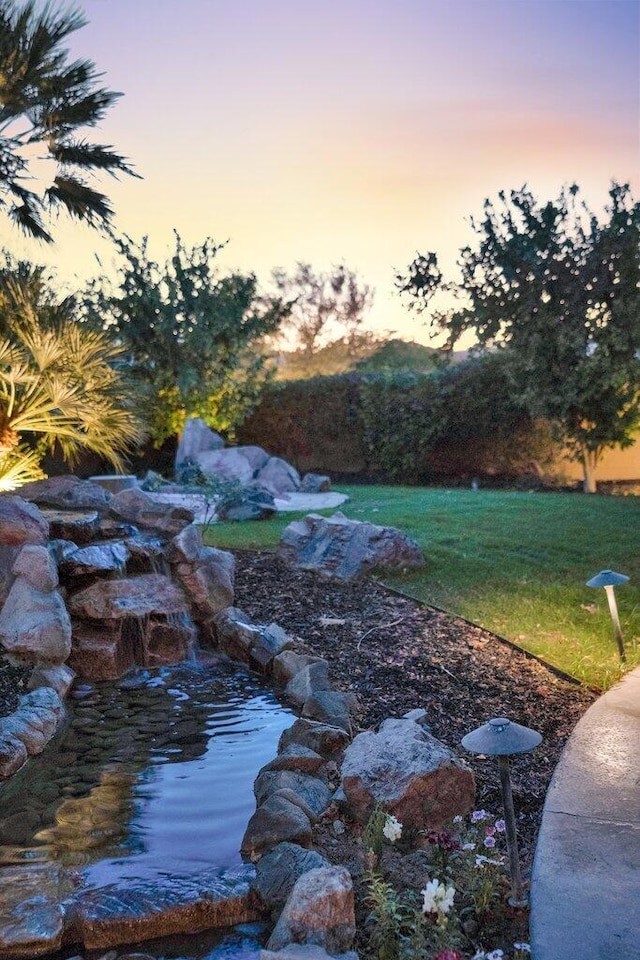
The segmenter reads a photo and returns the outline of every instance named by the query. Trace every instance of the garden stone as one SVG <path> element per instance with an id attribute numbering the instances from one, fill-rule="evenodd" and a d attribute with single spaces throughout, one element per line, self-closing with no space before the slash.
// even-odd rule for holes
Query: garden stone
<path id="1" fill-rule="evenodd" d="M 29 679 L 28 686 L 28 691 L 35 690 L 41 687 L 48 687 L 54 689 L 62 701 L 67 696 L 76 675 L 74 671 L 64 664 L 53 666 L 48 666 L 44 664 L 37 664 L 34 668 Z"/>
<path id="2" fill-rule="evenodd" d="M 249 463 L 254 473 L 254 474 L 262 469 L 270 459 L 270 455 L 261 447 L 256 445 L 243 445 L 235 448 Z"/>
<path id="3" fill-rule="evenodd" d="M 305 700 L 302 709 L 302 716 L 344 729 L 347 733 L 351 732 L 350 708 L 354 698 L 344 693 L 332 690 L 318 690 Z"/>
<path id="4" fill-rule="evenodd" d="M 110 518 L 102 518 L 100 522 L 98 534 L 100 538 L 107 539 L 121 539 L 135 537 L 139 535 L 139 530 L 135 525 Z"/>
<path id="5" fill-rule="evenodd" d="M 100 521 L 100 516 L 98 512 L 94 511 L 77 512 L 61 510 L 53 510 L 48 508 L 43 510 L 43 514 L 48 521 L 51 539 L 56 539 L 72 541 L 77 544 L 85 544 L 95 539 L 99 535 Z"/>
<path id="6" fill-rule="evenodd" d="M 306 700 L 317 692 L 330 690 L 328 675 L 328 662 L 322 659 L 302 668 L 288 683 L 285 689 L 285 697 L 296 706 L 302 707 Z"/>
<path id="7" fill-rule="evenodd" d="M 33 544 L 24 544 L 13 565 L 12 572 L 16 577 L 21 576 L 37 590 L 43 593 L 51 593 L 58 585 L 58 574 L 56 565 L 46 546 Z"/>
<path id="8" fill-rule="evenodd" d="M 290 944 L 281 950 L 276 951 L 268 950 L 261 950 L 260 955 L 260 960 L 359 960 L 358 955 L 355 951 L 349 951 L 340 955 L 330 954 L 320 946 L 312 944 Z"/>
<path id="9" fill-rule="evenodd" d="M 47 541 L 49 533 L 48 523 L 38 507 L 17 496 L 4 495 L 0 497 L 0 544 L 11 546 L 20 546 L 27 543 L 38 544 L 43 544 Z"/>
<path id="10" fill-rule="evenodd" d="M 237 495 L 221 499 L 216 505 L 216 519 L 225 522 L 234 522 L 269 519 L 276 513 L 275 501 L 272 495 L 265 491 L 243 491 Z"/>
<path id="11" fill-rule="evenodd" d="M 298 878 L 311 869 L 329 866 L 328 861 L 316 851 L 306 849 L 293 843 L 283 842 L 274 847 L 259 860 L 256 866 L 256 878 L 254 887 L 265 906 L 273 910 L 282 908 Z"/>
<path id="12" fill-rule="evenodd" d="M 330 491 L 331 481 L 329 476 L 310 472 L 303 476 L 300 487 L 300 492 L 305 493 L 321 493 Z"/>
<path id="13" fill-rule="evenodd" d="M 324 781 L 318 778 L 301 772 L 281 770 L 282 771 L 261 771 L 254 784 L 254 793 L 258 807 L 262 804 L 272 795 L 282 790 L 291 790 L 313 813 L 316 818 L 321 815 L 331 802 L 331 792 Z"/>
<path id="14" fill-rule="evenodd" d="M 293 741 L 276 757 L 261 768 L 260 773 L 267 771 L 289 770 L 313 775 L 322 769 L 325 765 L 324 758 L 317 753 Z"/>
<path id="15" fill-rule="evenodd" d="M 191 563 L 178 563 L 173 567 L 174 574 L 192 603 L 196 618 L 203 620 L 215 615 L 233 603 L 234 591 L 233 563 L 229 563 L 229 553 L 212 547 L 202 547 L 199 559 Z"/>
<path id="16" fill-rule="evenodd" d="M 219 450 L 202 452 L 193 458 L 204 475 L 221 480 L 235 480 L 244 485 L 248 484 L 254 478 L 254 470 L 250 463 L 243 455 L 239 448 L 227 448 Z"/>
<path id="17" fill-rule="evenodd" d="M 214 617 L 215 630 L 220 649 L 230 657 L 244 662 L 248 661 L 250 648 L 260 639 L 261 635 L 260 627 L 252 623 L 249 617 L 240 608 L 228 607 Z"/>
<path id="18" fill-rule="evenodd" d="M 101 575 L 113 572 L 123 571 L 129 558 L 129 552 L 124 543 L 115 541 L 83 547 L 67 555 L 61 566 L 61 573 L 64 578 L 94 575 Z"/>
<path id="19" fill-rule="evenodd" d="M 284 686 L 300 671 L 311 664 L 321 662 L 322 658 L 316 656 L 298 653 L 293 650 L 285 650 L 284 652 L 275 657 L 272 663 L 272 675 L 275 683 Z"/>
<path id="20" fill-rule="evenodd" d="M 420 548 L 413 540 L 395 528 L 378 526 L 368 522 L 350 520 L 338 512 L 328 519 L 316 514 L 311 514 L 288 525 L 282 533 L 278 550 L 278 556 L 300 569 L 310 570 L 341 580 L 349 580 L 377 569 L 390 570 L 412 568 L 423 565 L 424 561 Z"/>
<path id="21" fill-rule="evenodd" d="M 182 529 L 165 547 L 165 557 L 171 563 L 191 563 L 198 560 L 204 547 L 201 528 L 198 524 L 192 523 Z"/>
<path id="22" fill-rule="evenodd" d="M 292 645 L 293 641 L 289 636 L 279 625 L 273 623 L 260 628 L 260 637 L 251 648 L 249 654 L 249 663 L 265 673 L 275 657 Z"/>
<path id="23" fill-rule="evenodd" d="M 11 735 L 4 735 L 0 733 L 0 781 L 9 778 L 21 768 L 26 762 L 28 758 L 26 747 L 22 741 Z"/>
<path id="24" fill-rule="evenodd" d="M 162 574 L 146 574 L 131 579 L 99 580 L 72 596 L 69 601 L 69 610 L 72 615 L 90 620 L 119 620 L 124 618 L 141 619 L 155 614 L 168 615 L 188 613 L 188 606 L 184 594 L 170 578 Z"/>
<path id="25" fill-rule="evenodd" d="M 42 593 L 20 576 L 14 583 L 0 613 L 0 641 L 7 652 L 32 663 L 43 661 L 59 663 L 66 661 L 71 649 L 71 624 L 64 602 L 58 592 Z"/>
<path id="26" fill-rule="evenodd" d="M 74 671 L 85 680 L 96 682 L 118 679 L 136 664 L 136 651 L 133 644 L 125 642 L 122 633 L 122 621 L 98 621 L 92 622 L 73 620 L 72 649 L 68 662 Z M 74 699 L 81 699 L 85 686 L 73 690 Z M 84 696 L 89 696 L 93 691 L 92 687 Z"/>
<path id="27" fill-rule="evenodd" d="M 266 464 L 260 469 L 255 478 L 256 482 L 275 497 L 281 497 L 288 493 L 298 491 L 300 487 L 300 476 L 295 468 L 279 457 L 270 457 Z"/>
<path id="28" fill-rule="evenodd" d="M 169 536 L 174 536 L 189 524 L 193 522 L 194 517 L 193 512 L 182 507 L 156 500 L 150 495 L 136 488 L 124 490 L 112 497 L 110 504 L 111 514 L 143 528 L 150 529 Z"/>
<path id="29" fill-rule="evenodd" d="M 65 510 L 96 510 L 101 513 L 106 513 L 111 495 L 105 488 L 90 480 L 82 480 L 72 475 L 66 475 L 47 479 L 27 484 L 20 488 L 20 495 L 26 499 L 40 505 L 58 508 Z"/>
<path id="30" fill-rule="evenodd" d="M 60 948 L 62 943 L 64 912 L 62 904 L 65 896 L 70 892 L 71 885 L 66 879 L 63 869 L 56 864 L 39 864 L 3 868 L 0 872 L 0 957 L 29 960 L 54 952 Z"/>
<path id="31" fill-rule="evenodd" d="M 267 950 L 275 951 L 280 950 L 290 944 L 313 944 L 323 947 L 330 954 L 344 953 L 351 947 L 355 934 L 355 921 L 353 887 L 350 875 L 344 867 L 330 866 L 315 868 L 301 875 L 296 882 L 286 902 L 277 924 L 267 944 Z"/>
<path id="32" fill-rule="evenodd" d="M 327 758 L 333 757 L 344 749 L 351 739 L 343 729 L 303 718 L 298 718 L 293 724 L 281 734 L 278 747 L 278 753 L 282 752 L 292 743 L 300 744 Z"/>
<path id="33" fill-rule="evenodd" d="M 187 419 L 179 440 L 175 461 L 176 471 L 184 460 L 195 460 L 198 454 L 207 451 L 220 449 L 224 447 L 224 440 L 220 435 L 208 427 L 205 421 L 198 417 Z"/>
<path id="34" fill-rule="evenodd" d="M 291 842 L 306 847 L 311 846 L 312 832 L 311 821 L 301 808 L 285 797 L 276 794 L 265 801 L 255 812 L 249 821 L 241 845 L 242 856 L 255 862 L 270 849 L 283 842 Z"/>
<path id="35" fill-rule="evenodd" d="M 456 815 L 464 815 L 472 809 L 475 795 L 475 782 L 472 772 L 443 744 L 411 719 L 386 719 L 378 732 L 366 731 L 358 735 L 345 751 L 342 767 L 342 786 L 353 814 L 361 822 L 366 821 L 376 803 L 381 804 L 387 812 L 397 817 L 405 825 L 419 829 L 439 829 Z"/>

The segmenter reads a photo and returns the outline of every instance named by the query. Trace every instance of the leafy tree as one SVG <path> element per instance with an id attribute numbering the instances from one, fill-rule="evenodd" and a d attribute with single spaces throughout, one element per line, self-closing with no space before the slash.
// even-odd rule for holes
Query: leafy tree
<path id="1" fill-rule="evenodd" d="M 577 185 L 564 189 L 557 200 L 540 203 L 527 188 L 500 195 L 497 202 L 486 200 L 482 219 L 472 222 L 479 244 L 462 249 L 459 262 L 463 278 L 459 285 L 444 282 L 434 253 L 417 257 L 404 275 L 396 277 L 396 285 L 418 311 L 427 308 L 435 291 L 443 287 L 459 295 L 462 306 L 448 314 L 434 314 L 431 327 L 448 335 L 448 348 L 452 347 L 463 333 L 472 330 L 482 347 L 510 351 L 514 389 L 532 415 L 551 419 L 573 456 L 583 462 L 585 492 L 595 492 L 595 468 L 605 448 L 632 445 L 640 420 L 640 204 L 632 199 L 628 186 L 613 183 L 604 218 L 598 219 L 580 199 Z"/>
<path id="2" fill-rule="evenodd" d="M 261 348 L 262 338 L 275 332 L 289 312 L 280 299 L 260 296 L 255 275 L 235 272 L 221 277 L 215 268 L 216 256 L 224 246 L 207 239 L 199 246 L 186 248 L 176 231 L 174 254 L 164 263 L 158 263 L 148 256 L 148 237 L 138 244 L 128 237 L 114 239 L 122 258 L 115 287 L 102 279 L 91 282 L 84 301 L 86 319 L 110 332 L 126 351 L 130 372 L 146 396 L 154 441 L 158 444 L 181 431 L 187 416 L 199 416 L 216 429 L 232 437 L 235 429 L 256 403 L 265 377 L 265 357 Z"/>
<path id="3" fill-rule="evenodd" d="M 47 5 L 40 9 L 34 0 L 19 5 L 11 0 L 0 0 L 0 206 L 13 222 L 26 233 L 47 242 L 53 241 L 44 217 L 51 212 L 62 212 L 97 227 L 109 222 L 112 211 L 107 197 L 88 183 L 86 174 L 97 172 L 133 174 L 125 159 L 108 146 L 88 142 L 78 134 L 83 128 L 96 126 L 119 95 L 97 85 L 99 75 L 90 60 L 68 61 L 68 52 L 61 45 L 68 36 L 86 24 L 85 18 L 76 11 L 58 11 Z M 41 184 L 41 192 L 34 190 L 33 161 L 36 148 L 43 149 L 52 169 L 48 184 Z"/>
<path id="4" fill-rule="evenodd" d="M 0 489 L 10 489 L 42 476 L 40 462 L 44 453 L 58 445 L 68 462 L 72 464 L 82 449 L 88 449 L 102 456 L 118 469 L 122 468 L 124 454 L 144 436 L 140 421 L 126 398 L 126 386 L 116 368 L 120 352 L 105 334 L 90 330 L 74 320 L 72 300 L 57 301 L 49 289 L 41 268 L 22 263 L 14 264 L 8 258 L 0 273 Z M 41 437 L 35 447 L 33 437 Z"/>
<path id="5" fill-rule="evenodd" d="M 359 283 L 357 275 L 343 265 L 336 266 L 331 273 L 315 273 L 310 264 L 299 262 L 295 271 L 290 275 L 280 269 L 272 271 L 272 277 L 278 291 L 290 301 L 291 314 L 288 326 L 298 346 L 297 366 L 301 368 L 302 376 L 312 376 L 320 373 L 315 358 L 319 351 L 331 343 L 342 342 L 345 346 L 348 357 L 355 361 L 361 356 L 363 335 L 361 325 L 372 304 L 374 292 L 370 286 Z"/>

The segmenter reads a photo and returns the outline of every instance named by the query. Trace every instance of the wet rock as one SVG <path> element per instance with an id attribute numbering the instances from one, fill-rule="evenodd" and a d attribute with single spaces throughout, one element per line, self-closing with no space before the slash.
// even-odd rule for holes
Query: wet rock
<path id="1" fill-rule="evenodd" d="M 110 498 L 110 494 L 106 489 L 94 482 L 80 479 L 72 475 L 66 475 L 33 482 L 20 488 L 21 496 L 30 501 L 45 506 L 55 507 L 65 510 L 96 510 L 102 513 L 106 511 Z"/>
<path id="2" fill-rule="evenodd" d="M 288 770 L 311 774 L 317 773 L 325 764 L 324 758 L 317 753 L 293 741 L 274 759 L 262 767 L 260 773 L 265 771 Z"/>
<path id="3" fill-rule="evenodd" d="M 329 476 L 310 472 L 303 476 L 300 487 L 300 491 L 304 493 L 320 493 L 329 492 L 331 485 L 331 481 Z"/>
<path id="4" fill-rule="evenodd" d="M 329 866 L 316 868 L 302 874 L 296 882 L 267 945 L 268 950 L 280 950 L 291 944 L 312 944 L 325 948 L 329 954 L 345 953 L 351 947 L 355 934 L 355 921 L 353 887 L 350 875 L 344 867 Z"/>
<path id="5" fill-rule="evenodd" d="M 284 686 L 300 671 L 311 664 L 321 662 L 322 658 L 310 655 L 297 653 L 293 650 L 286 650 L 274 658 L 271 667 L 272 676 L 275 683 Z"/>
<path id="6" fill-rule="evenodd" d="M 150 495 L 136 488 L 122 491 L 111 498 L 110 509 L 112 515 L 130 522 L 140 527 L 153 530 L 167 535 L 174 536 L 194 520 L 193 513 L 185 508 L 157 500 Z"/>
<path id="7" fill-rule="evenodd" d="M 343 729 L 303 718 L 298 718 L 293 725 L 282 733 L 279 741 L 278 752 L 282 751 L 290 744 L 294 742 L 302 745 L 312 750 L 326 758 L 334 757 L 344 749 L 350 741 L 350 737 Z"/>
<path id="8" fill-rule="evenodd" d="M 126 538 L 124 544 L 130 556 L 127 562 L 127 574 L 132 575 L 142 573 L 151 573 L 166 572 L 166 564 L 164 558 L 164 549 L 165 543 L 161 537 L 138 535 Z"/>
<path id="9" fill-rule="evenodd" d="M 189 418 L 185 423 L 178 445 L 175 460 L 176 471 L 185 460 L 195 460 L 198 454 L 208 451 L 224 448 L 224 440 L 219 434 L 209 428 L 205 421 L 200 418 Z"/>
<path id="10" fill-rule="evenodd" d="M 42 593 L 20 576 L 13 584 L 0 614 L 0 641 L 7 652 L 20 657 L 28 662 L 48 661 L 52 663 L 60 663 L 66 661 L 71 648 L 71 625 L 65 605 L 58 592 Z"/>
<path id="11" fill-rule="evenodd" d="M 183 661 L 191 655 L 198 632 L 188 619 L 181 622 L 165 622 L 151 619 L 145 626 L 142 635 L 142 660 L 145 665 L 154 668 L 173 664 Z"/>
<path id="12" fill-rule="evenodd" d="M 39 544 L 44 544 L 48 538 L 49 532 L 48 524 L 38 507 L 17 496 L 1 495 L 0 500 L 0 544 L 11 546 L 20 546 L 26 543 Z"/>
<path id="13" fill-rule="evenodd" d="M 114 519 L 110 518 L 101 518 L 99 528 L 99 537 L 105 539 L 123 539 L 138 536 L 139 530 L 135 525 Z"/>
<path id="14" fill-rule="evenodd" d="M 188 613 L 188 605 L 180 588 L 167 576 L 160 574 L 148 574 L 128 579 L 108 580 L 100 580 L 75 594 L 69 599 L 69 610 L 72 615 L 90 620 L 116 620 L 125 618 L 142 619 L 155 614 L 170 615 Z"/>
<path id="15" fill-rule="evenodd" d="M 306 849 L 296 844 L 285 842 L 277 845 L 262 857 L 256 865 L 256 877 L 254 888 L 265 905 L 271 909 L 281 909 L 299 877 L 312 869 L 329 866 L 328 861 L 314 850 Z"/>
<path id="16" fill-rule="evenodd" d="M 107 542 L 79 548 L 74 552 L 67 555 L 61 566 L 61 573 L 65 578 L 92 575 L 100 575 L 123 570 L 129 558 L 129 552 L 126 546 L 120 542 Z"/>
<path id="17" fill-rule="evenodd" d="M 474 775 L 447 747 L 410 719 L 386 719 L 377 733 L 369 731 L 359 734 L 345 752 L 342 767 L 342 786 L 353 815 L 363 822 L 367 820 L 375 804 L 379 803 L 404 824 L 419 829 L 438 829 L 457 815 L 464 815 L 472 808 L 475 794 Z"/>
<path id="18" fill-rule="evenodd" d="M 76 544 L 84 544 L 93 540 L 98 536 L 100 525 L 100 515 L 97 511 L 77 512 L 45 509 L 43 513 L 49 523 L 51 539 L 56 539 L 72 541 Z"/>
<path id="19" fill-rule="evenodd" d="M 278 553 L 281 558 L 297 567 L 342 580 L 350 580 L 376 569 L 391 570 L 417 567 L 423 565 L 424 561 L 420 548 L 413 540 L 395 528 L 378 526 L 367 522 L 350 520 L 338 511 L 329 519 L 316 514 L 309 514 L 301 520 L 294 521 L 286 527 L 281 536 Z"/>
<path id="20" fill-rule="evenodd" d="M 59 865 L 46 864 L 3 868 L 0 872 L 0 958 L 7 958 L 28 960 L 51 953 L 60 948 L 62 941 L 64 914 L 62 902 L 71 887 Z"/>
<path id="21" fill-rule="evenodd" d="M 39 664 L 34 667 L 28 683 L 28 690 L 35 690 L 41 687 L 49 687 L 55 690 L 62 701 L 68 693 L 76 675 L 74 671 L 66 665 L 62 664 L 53 666 Z"/>
<path id="22" fill-rule="evenodd" d="M 256 920 L 259 915 L 249 886 L 254 877 L 254 869 L 247 865 L 220 873 L 220 868 L 204 872 L 193 878 L 165 877 L 162 881 L 134 880 L 124 888 L 110 886 L 78 893 L 73 904 L 74 926 L 86 948 L 94 950 L 184 933 L 196 933 L 204 930 L 235 925 Z"/>
<path id="23" fill-rule="evenodd" d="M 123 632 L 123 620 L 107 623 L 102 621 L 90 622 L 77 620 L 73 620 L 72 639 L 72 649 L 67 663 L 81 678 L 95 682 L 118 679 L 134 666 L 139 652 L 139 646 L 131 641 Z M 74 699 L 92 695 L 93 687 L 84 695 L 82 686 L 73 692 Z"/>
<path id="24" fill-rule="evenodd" d="M 289 944 L 281 950 L 276 951 L 268 950 L 261 950 L 260 955 L 260 960 L 359 960 L 358 955 L 355 951 L 349 951 L 345 953 L 336 955 L 327 953 L 326 949 L 314 944 Z"/>
<path id="25" fill-rule="evenodd" d="M 330 690 L 317 690 L 305 700 L 302 709 L 302 716 L 344 729 L 347 733 L 351 733 L 350 711 L 354 698 L 341 692 Z"/>
<path id="26" fill-rule="evenodd" d="M 11 735 L 2 735 L 0 732 L 0 781 L 9 778 L 21 768 L 27 760 L 28 756 L 26 748 L 22 741 Z"/>
<path id="27" fill-rule="evenodd" d="M 255 862 L 270 849 L 283 842 L 291 842 L 308 848 L 311 844 L 312 829 L 309 817 L 305 815 L 301 808 L 285 797 L 274 795 L 266 800 L 256 811 L 250 819 L 241 844 L 242 856 Z"/>
<path id="28" fill-rule="evenodd" d="M 294 467 L 279 457 L 270 457 L 266 464 L 260 469 L 255 478 L 256 483 L 276 497 L 281 497 L 289 493 L 298 491 L 300 487 L 300 476 Z"/>
<path id="29" fill-rule="evenodd" d="M 320 816 L 329 805 L 331 801 L 331 792 L 324 781 L 316 777 L 300 772 L 283 770 L 285 771 L 261 771 L 254 784 L 254 793 L 258 807 L 262 804 L 271 796 L 281 790 L 291 790 L 316 817 Z"/>
<path id="30" fill-rule="evenodd" d="M 25 544 L 21 549 L 13 565 L 12 572 L 17 577 L 21 576 L 37 590 L 43 593 L 51 593 L 58 585 L 58 574 L 56 565 L 46 546 L 33 544 Z"/>
<path id="31" fill-rule="evenodd" d="M 330 687 L 328 676 L 328 661 L 321 659 L 300 669 L 289 682 L 285 689 L 285 697 L 296 706 L 301 707 L 309 697 L 320 691 L 328 691 Z"/>

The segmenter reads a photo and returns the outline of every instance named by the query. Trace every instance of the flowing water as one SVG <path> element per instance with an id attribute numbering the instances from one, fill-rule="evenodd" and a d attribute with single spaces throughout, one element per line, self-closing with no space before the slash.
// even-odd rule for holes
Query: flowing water
<path id="1" fill-rule="evenodd" d="M 0 789 L 0 864 L 55 860 L 80 872 L 85 884 L 96 889 L 115 883 L 122 889 L 139 879 L 152 880 L 193 876 L 211 867 L 231 868 L 241 863 L 238 847 L 255 805 L 252 788 L 258 769 L 275 755 L 279 735 L 294 719 L 253 676 L 214 656 L 199 661 L 153 671 L 140 670 L 116 684 L 101 684 L 84 699 L 71 704 L 71 722 L 42 755 Z M 256 957 L 258 946 L 252 929 L 241 929 L 223 937 L 219 933 L 140 944 L 136 950 L 164 960 Z M 64 956 L 84 956 L 75 949 Z"/>

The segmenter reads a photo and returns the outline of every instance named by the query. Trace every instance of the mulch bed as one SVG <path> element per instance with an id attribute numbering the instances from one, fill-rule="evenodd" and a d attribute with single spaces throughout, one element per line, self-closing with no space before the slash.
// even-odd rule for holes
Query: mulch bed
<path id="1" fill-rule="evenodd" d="M 12 666 L 4 655 L 0 655 L 0 718 L 11 714 L 17 707 L 20 696 L 26 692 L 31 669 L 18 666 Z"/>
<path id="2" fill-rule="evenodd" d="M 289 567 L 272 554 L 236 550 L 236 604 L 258 622 L 276 622 L 288 632 L 302 639 L 314 653 L 328 658 L 333 687 L 357 695 L 356 727 L 360 730 L 375 727 L 388 716 L 398 717 L 416 707 L 424 708 L 432 734 L 463 755 L 477 776 L 477 805 L 497 813 L 502 809 L 496 761 L 466 755 L 459 744 L 463 735 L 493 717 L 504 716 L 542 732 L 542 746 L 512 762 L 513 787 L 523 864 L 530 867 L 547 786 L 563 746 L 577 721 L 597 696 L 596 692 L 555 675 L 549 668 L 485 630 L 396 594 L 371 579 L 340 583 Z"/>

